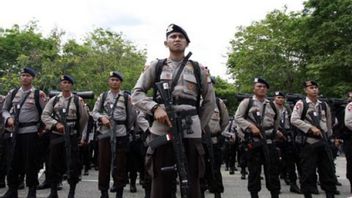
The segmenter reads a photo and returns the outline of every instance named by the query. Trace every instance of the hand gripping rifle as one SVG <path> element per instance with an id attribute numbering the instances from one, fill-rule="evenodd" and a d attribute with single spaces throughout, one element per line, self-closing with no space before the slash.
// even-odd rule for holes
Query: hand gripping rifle
<path id="1" fill-rule="evenodd" d="M 176 166 L 178 174 L 180 181 L 180 189 L 182 198 L 189 198 L 189 184 L 187 167 L 187 159 L 185 154 L 185 150 L 183 144 L 183 133 L 181 119 L 177 115 L 172 105 L 173 105 L 169 84 L 164 82 L 157 82 L 156 85 L 158 91 L 159 91 L 161 98 L 164 103 L 167 114 L 171 122 L 172 126 L 170 129 L 172 137 L 172 143 L 176 158 Z"/>

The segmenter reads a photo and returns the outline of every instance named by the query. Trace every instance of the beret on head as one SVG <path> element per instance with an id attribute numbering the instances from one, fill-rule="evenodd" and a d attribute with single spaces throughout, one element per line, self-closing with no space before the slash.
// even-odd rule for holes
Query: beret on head
<path id="1" fill-rule="evenodd" d="M 73 77 L 72 77 L 68 75 L 61 75 L 60 79 L 60 83 L 62 81 L 66 81 L 64 80 L 71 82 L 69 83 L 74 84 L 74 80 Z"/>
<path id="2" fill-rule="evenodd" d="M 317 86 L 318 88 L 318 86 L 317 82 L 316 82 L 312 80 L 308 80 L 304 82 L 303 85 L 305 87 L 313 86 Z"/>
<path id="3" fill-rule="evenodd" d="M 36 73 L 36 72 L 33 68 L 29 67 L 26 67 L 22 69 L 21 72 L 22 73 L 28 73 L 29 74 L 33 77 L 35 77 Z"/>
<path id="4" fill-rule="evenodd" d="M 189 44 L 190 42 L 190 40 L 185 30 L 179 26 L 174 24 L 170 24 L 167 29 L 166 32 L 166 37 L 168 37 L 171 33 L 176 32 L 182 33 Z"/>
<path id="5" fill-rule="evenodd" d="M 275 91 L 274 95 L 276 96 L 280 96 L 285 97 L 285 94 L 283 92 L 279 91 Z"/>
<path id="6" fill-rule="evenodd" d="M 257 83 L 265 84 L 268 89 L 269 89 L 269 85 L 268 82 L 261 78 L 257 77 L 258 78 L 255 78 L 253 82 L 254 84 Z"/>
<path id="7" fill-rule="evenodd" d="M 111 71 L 109 75 L 109 79 L 111 77 L 115 77 L 119 79 L 121 81 L 123 81 L 123 75 L 120 73 L 116 71 Z"/>

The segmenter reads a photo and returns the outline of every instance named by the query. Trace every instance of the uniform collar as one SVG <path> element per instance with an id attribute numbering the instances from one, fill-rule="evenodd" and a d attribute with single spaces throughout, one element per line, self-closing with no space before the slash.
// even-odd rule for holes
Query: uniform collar
<path id="1" fill-rule="evenodd" d="M 309 103 L 313 103 L 307 96 L 306 98 L 306 102 Z M 323 103 L 318 99 L 317 99 L 317 103 Z"/>
<path id="2" fill-rule="evenodd" d="M 255 95 L 253 95 L 252 98 L 254 100 L 260 102 L 264 104 L 265 103 L 269 103 L 270 101 L 266 98 L 265 97 L 263 102 L 262 102 L 257 99 Z"/>

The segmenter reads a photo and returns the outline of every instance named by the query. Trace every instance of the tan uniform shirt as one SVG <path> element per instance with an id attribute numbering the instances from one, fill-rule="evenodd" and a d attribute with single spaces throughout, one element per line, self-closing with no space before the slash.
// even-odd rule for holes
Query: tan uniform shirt
<path id="1" fill-rule="evenodd" d="M 207 125 L 206 129 L 208 129 L 212 136 L 219 135 L 220 135 L 223 130 L 225 129 L 229 122 L 229 116 L 227 108 L 223 101 L 219 98 L 219 103 L 220 109 L 216 104 L 216 106 Z M 213 137 L 212 140 L 212 141 L 214 144 L 218 142 L 218 141 L 217 137 Z"/>
<path id="2" fill-rule="evenodd" d="M 20 87 L 11 102 L 12 93 L 15 89 L 10 90 L 7 95 L 3 104 L 2 109 L 3 110 L 2 115 L 4 119 L 4 124 L 6 124 L 7 118 L 14 117 L 15 113 L 16 106 L 20 104 L 23 98 L 29 93 L 28 97 L 27 97 L 22 106 L 19 113 L 19 123 L 25 123 L 38 122 L 38 125 L 27 126 L 25 127 L 20 127 L 17 133 L 21 134 L 28 133 L 33 133 L 38 131 L 40 117 L 35 101 L 35 95 L 34 97 L 35 88 L 33 87 L 30 89 L 25 91 Z M 46 97 L 44 92 L 40 91 L 39 101 L 42 108 L 44 108 L 45 104 Z M 9 129 L 7 130 L 11 131 L 14 129 Z"/>
<path id="3" fill-rule="evenodd" d="M 115 123 L 120 122 L 124 122 L 127 118 L 127 113 L 129 116 L 128 123 L 116 124 L 116 137 L 126 136 L 128 131 L 132 127 L 133 119 L 136 115 L 132 107 L 130 100 L 127 101 L 127 106 L 126 108 L 125 101 L 124 92 L 122 91 L 115 95 L 109 90 L 103 105 L 101 105 L 103 93 L 99 96 L 97 100 L 93 109 L 92 114 L 93 118 L 97 121 L 104 116 L 108 117 L 111 123 L 114 121 Z M 103 134 L 110 133 L 110 128 L 102 125 L 98 127 L 98 131 Z M 118 97 L 118 100 L 115 107 L 112 113 L 113 105 Z M 127 108 L 127 112 L 126 109 Z"/>
<path id="4" fill-rule="evenodd" d="M 308 120 L 312 120 L 312 119 L 309 114 L 311 112 L 315 112 L 319 114 L 321 111 L 320 115 L 321 119 L 320 120 L 320 126 L 325 133 L 327 133 L 328 136 L 332 135 L 331 115 L 329 106 L 327 104 L 326 107 L 326 113 L 325 111 L 322 107 L 322 101 L 318 100 L 317 103 L 313 103 L 308 97 L 306 97 L 306 101 L 308 105 L 307 113 L 306 114 L 306 118 L 303 120 L 301 120 L 301 116 L 303 111 L 304 105 L 302 100 L 299 100 L 295 105 L 292 113 L 291 120 L 291 124 L 299 129 L 303 132 L 307 134 L 309 130 L 313 127 L 313 124 Z M 319 139 L 310 137 L 307 137 L 307 138 L 306 142 L 310 144 L 315 143 L 319 141 Z"/>
<path id="5" fill-rule="evenodd" d="M 345 114 L 344 121 L 346 127 L 350 130 L 352 130 L 352 102 L 351 102 L 346 106 L 345 110 Z"/>
<path id="6" fill-rule="evenodd" d="M 258 100 L 257 100 L 255 96 L 252 97 L 253 101 L 253 106 L 249 109 L 247 119 L 245 116 L 247 108 L 249 103 L 249 99 L 248 98 L 241 101 L 235 114 L 235 118 L 236 122 L 241 130 L 246 131 L 251 124 L 254 124 L 255 118 L 253 114 L 257 114 L 261 116 L 263 111 L 264 103 L 265 105 L 265 111 L 264 116 L 262 122 L 262 126 L 264 130 L 265 128 L 265 134 L 268 136 L 273 135 L 274 130 L 277 130 L 279 124 L 280 116 L 276 114 L 276 121 L 275 118 L 275 112 L 273 108 L 271 107 L 270 102 L 267 98 L 262 102 Z M 260 140 L 254 137 L 255 142 Z"/>
<path id="7" fill-rule="evenodd" d="M 215 107 L 215 94 L 212 86 L 208 84 L 207 78 L 201 66 L 201 81 L 203 90 L 201 94 L 203 101 L 200 107 L 200 111 L 199 115 L 192 116 L 192 122 L 191 129 L 194 133 L 190 134 L 184 133 L 184 138 L 201 138 L 201 131 L 208 122 Z M 140 110 L 152 116 L 151 109 L 158 103 L 152 100 L 154 98 L 147 96 L 147 91 L 153 88 L 156 78 L 155 73 L 157 61 L 153 61 L 149 66 L 146 66 L 145 70 L 139 78 L 134 88 L 132 95 L 132 103 Z M 194 74 L 194 69 L 191 63 L 188 62 L 181 74 L 172 94 L 175 98 L 179 97 L 196 101 L 198 96 L 197 81 Z M 168 59 L 162 69 L 160 77 L 161 81 L 169 82 L 170 86 L 173 78 L 176 74 L 179 68 L 180 62 L 175 62 L 169 59 Z M 154 121 L 150 129 L 151 133 L 158 135 L 162 135 L 166 134 L 169 128 L 167 125 Z M 189 105 L 174 105 L 175 111 L 193 110 L 197 107 Z"/>
<path id="8" fill-rule="evenodd" d="M 67 113 L 67 124 L 72 126 L 76 124 L 77 116 L 77 110 L 76 105 L 74 101 L 74 96 L 72 93 L 70 97 L 65 98 L 62 94 L 62 92 L 61 92 L 56 96 L 51 98 L 46 105 L 43 111 L 41 118 L 47 129 L 52 129 L 61 119 L 60 115 L 60 111 L 64 108 L 65 108 Z M 88 121 L 88 113 L 85 108 L 83 103 L 80 99 L 79 105 L 80 119 L 78 122 L 79 126 L 79 131 L 74 130 L 70 133 L 73 134 L 77 133 L 82 134 Z M 54 107 L 53 103 L 56 97 L 59 97 Z M 52 133 L 63 135 L 63 134 L 57 131 L 52 131 Z M 66 109 L 67 107 L 69 100 L 71 100 L 68 110 Z"/>

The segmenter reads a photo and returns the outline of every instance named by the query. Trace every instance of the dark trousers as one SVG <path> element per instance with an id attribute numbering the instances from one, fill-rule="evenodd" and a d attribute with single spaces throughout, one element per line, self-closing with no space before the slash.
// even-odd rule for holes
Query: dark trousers
<path id="1" fill-rule="evenodd" d="M 281 156 L 282 158 L 280 164 L 284 167 L 282 171 L 281 169 L 282 173 L 286 176 L 287 174 L 291 183 L 296 183 L 297 178 L 296 169 L 296 167 L 298 172 L 300 175 L 300 168 L 299 164 L 300 160 L 298 151 L 295 147 L 295 146 L 292 142 L 288 142 L 287 141 L 283 142 L 278 145 L 281 151 Z"/>
<path id="2" fill-rule="evenodd" d="M 269 191 L 273 193 L 279 193 L 280 189 L 279 172 L 279 157 L 277 149 L 274 144 L 267 144 L 268 150 L 268 156 L 270 159 L 266 159 L 263 151 L 263 146 L 257 146 L 248 151 L 248 168 L 249 172 L 248 179 L 248 190 L 251 192 L 259 192 L 261 189 L 261 179 L 260 177 L 261 173 L 262 165 L 264 165 L 264 173 L 266 182 L 266 186 Z M 268 160 L 270 163 L 264 163 Z"/>
<path id="3" fill-rule="evenodd" d="M 134 140 L 129 143 L 128 162 L 128 168 L 130 180 L 133 185 L 136 181 L 138 171 L 139 172 L 142 179 L 144 178 L 144 165 L 145 153 L 145 149 L 144 142 L 140 139 L 136 139 L 138 140 Z"/>
<path id="4" fill-rule="evenodd" d="M 161 171 L 161 168 L 166 167 L 174 166 L 176 163 L 175 157 L 175 153 L 171 142 L 166 144 L 161 146 L 156 149 L 152 155 L 147 151 L 146 162 L 146 167 L 148 171 L 152 178 L 152 184 L 151 197 L 156 198 L 160 198 L 173 197 L 176 192 L 176 181 L 177 171 Z M 205 167 L 204 158 L 204 150 L 200 139 L 183 139 L 183 143 L 187 160 L 188 165 L 188 169 L 189 197 L 196 198 L 201 198 L 200 183 L 200 178 L 202 178 L 204 174 Z"/>
<path id="5" fill-rule="evenodd" d="M 10 133 L 0 132 L 0 182 L 4 182 L 6 174 L 7 174 L 8 170 L 8 157 L 7 157 L 9 152 L 10 146 Z"/>
<path id="6" fill-rule="evenodd" d="M 23 172 L 26 176 L 26 183 L 28 187 L 36 187 L 38 184 L 38 179 L 37 177 L 39 169 L 38 160 L 38 144 L 39 140 L 36 131 L 35 133 L 21 134 L 16 134 L 16 139 L 15 150 L 11 152 L 12 156 L 9 156 L 10 163 L 8 173 L 7 181 L 10 188 L 17 188 L 19 184 L 19 175 Z"/>
<path id="7" fill-rule="evenodd" d="M 352 138 L 347 138 L 349 139 L 344 139 L 343 148 L 345 154 L 346 160 L 346 176 L 347 178 L 350 182 L 352 185 Z"/>
<path id="8" fill-rule="evenodd" d="M 301 160 L 301 174 L 302 174 L 300 182 L 301 184 L 301 189 L 303 193 L 312 193 L 315 187 L 316 183 L 316 169 L 318 169 L 319 177 L 320 181 L 320 185 L 323 190 L 327 192 L 332 193 L 336 191 L 336 175 L 335 177 L 332 155 L 329 145 L 328 145 L 322 141 L 312 144 L 306 143 L 302 149 L 301 156 L 300 154 Z"/>
<path id="9" fill-rule="evenodd" d="M 80 162 L 78 146 L 79 140 L 77 135 L 70 135 L 71 149 L 71 159 L 67 159 L 66 155 L 65 144 L 64 140 L 62 135 L 52 134 L 51 133 L 50 140 L 49 166 L 49 181 L 51 185 L 57 185 L 61 180 L 63 174 L 67 172 L 68 182 L 70 185 L 79 183 L 79 181 L 81 162 Z M 67 166 L 69 166 L 69 171 L 67 171 Z M 69 165 L 67 164 L 67 160 L 69 160 Z"/>
<path id="10" fill-rule="evenodd" d="M 222 193 L 224 192 L 224 188 L 222 179 L 221 170 L 222 158 L 222 154 L 221 145 L 219 144 L 213 144 L 213 153 L 214 159 L 213 170 L 211 170 L 212 167 L 211 166 L 210 162 L 208 163 L 206 163 L 206 170 L 207 174 L 205 176 L 206 181 L 207 181 L 209 192 L 214 193 Z M 211 171 L 213 171 L 213 174 L 214 175 L 209 174 L 212 173 Z M 208 152 L 210 151 L 206 151 L 206 153 Z"/>
<path id="11" fill-rule="evenodd" d="M 99 167 L 98 184 L 99 190 L 104 191 L 109 189 L 110 177 L 110 172 L 111 168 L 115 169 L 112 176 L 115 184 L 117 188 L 122 188 L 128 183 L 127 174 L 127 159 L 128 137 L 127 136 L 123 137 L 116 137 L 116 148 L 115 161 L 114 163 L 115 167 L 111 167 L 111 149 L 110 138 L 106 138 L 99 140 L 99 152 L 98 159 Z"/>

